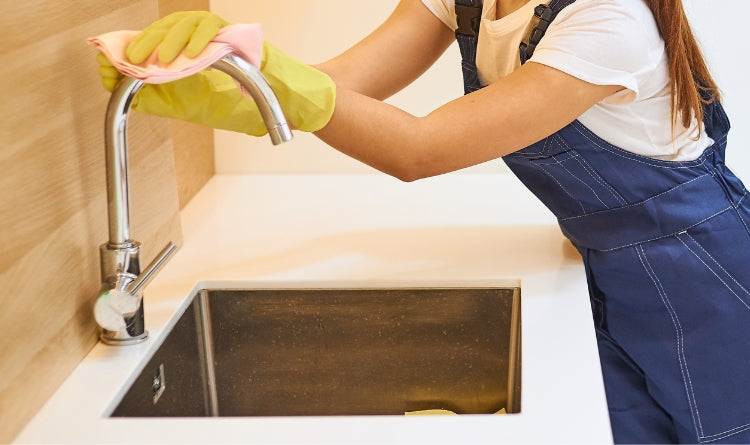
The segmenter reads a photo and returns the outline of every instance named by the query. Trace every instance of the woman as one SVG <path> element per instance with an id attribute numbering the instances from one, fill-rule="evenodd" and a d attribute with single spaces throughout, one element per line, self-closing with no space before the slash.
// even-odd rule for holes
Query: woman
<path id="1" fill-rule="evenodd" d="M 614 438 L 617 443 L 720 442 L 750 442 L 750 403 L 745 392 L 750 385 L 750 278 L 745 265 L 750 259 L 750 213 L 744 186 L 724 165 L 723 157 L 729 123 L 720 104 L 718 91 L 689 28 L 680 0 L 555 0 L 535 11 L 535 0 L 456 0 L 402 0 L 394 12 L 377 30 L 343 54 L 313 69 L 265 45 L 262 69 L 281 96 L 282 108 L 296 127 L 314 133 L 336 149 L 404 182 L 441 174 L 502 157 L 516 175 L 557 215 L 562 229 L 581 253 L 585 264 Z M 258 112 L 232 88 L 229 96 L 219 88 L 198 94 L 178 82 L 144 90 L 139 105 L 143 110 L 253 134 L 260 134 Z M 462 50 L 466 94 L 421 118 L 381 102 L 422 74 L 456 38 Z M 188 55 L 196 55 L 226 22 L 205 13 L 179 13 L 156 22 L 131 43 L 127 55 L 138 64 L 160 45 L 158 57 L 167 62 L 188 45 Z M 529 37 L 529 24 L 535 13 L 542 18 L 538 33 L 551 21 L 541 41 Z M 214 107 L 227 111 L 212 121 L 198 110 Z M 102 72 L 110 89 L 117 75 L 105 67 Z M 171 110 L 173 100 L 186 102 Z"/>

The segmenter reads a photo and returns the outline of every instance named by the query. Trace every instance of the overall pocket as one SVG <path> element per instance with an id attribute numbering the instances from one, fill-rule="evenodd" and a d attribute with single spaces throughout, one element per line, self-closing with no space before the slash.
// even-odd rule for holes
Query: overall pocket
<path id="1" fill-rule="evenodd" d="M 748 268 L 750 257 L 750 237 L 736 212 L 727 211 L 696 226 L 653 244 L 647 243 L 638 247 L 674 329 L 673 355 L 679 364 L 681 377 L 679 386 L 683 388 L 698 437 L 704 443 L 726 440 L 730 442 L 743 441 L 750 435 L 750 328 L 750 272 Z M 676 382 L 663 382 L 665 386 Z"/>

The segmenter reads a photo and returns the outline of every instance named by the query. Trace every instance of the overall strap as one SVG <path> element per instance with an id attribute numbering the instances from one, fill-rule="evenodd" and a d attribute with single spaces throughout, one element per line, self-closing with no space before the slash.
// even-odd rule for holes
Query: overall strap
<path id="1" fill-rule="evenodd" d="M 458 27 L 455 33 L 462 59 L 462 69 L 464 81 L 464 93 L 468 94 L 481 88 L 476 65 L 476 51 L 483 4 L 481 0 L 455 0 L 455 9 Z"/>

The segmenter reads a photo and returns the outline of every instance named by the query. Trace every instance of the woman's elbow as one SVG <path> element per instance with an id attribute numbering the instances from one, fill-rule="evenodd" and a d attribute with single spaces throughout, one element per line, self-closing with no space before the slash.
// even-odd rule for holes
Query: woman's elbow
<path id="1" fill-rule="evenodd" d="M 401 181 L 407 183 L 413 182 L 428 176 L 426 176 L 415 173 L 407 172 L 401 172 L 397 173 L 393 173 L 390 175 Z"/>
<path id="2" fill-rule="evenodd" d="M 408 158 L 402 159 L 390 168 L 386 173 L 403 182 L 407 183 L 434 176 L 441 174 L 442 172 L 436 169 L 433 163 L 412 157 L 413 158 Z"/>

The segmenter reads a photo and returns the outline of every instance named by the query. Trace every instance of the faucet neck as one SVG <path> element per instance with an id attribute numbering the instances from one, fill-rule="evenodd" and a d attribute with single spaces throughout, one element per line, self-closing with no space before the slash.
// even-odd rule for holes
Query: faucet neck
<path id="1" fill-rule="evenodd" d="M 109 224 L 109 244 L 118 247 L 127 247 L 133 244 L 130 234 L 129 189 L 128 165 L 127 130 L 128 112 L 136 94 L 144 84 L 140 81 L 126 77 L 120 83 L 111 96 L 105 118 L 105 146 Z"/>

